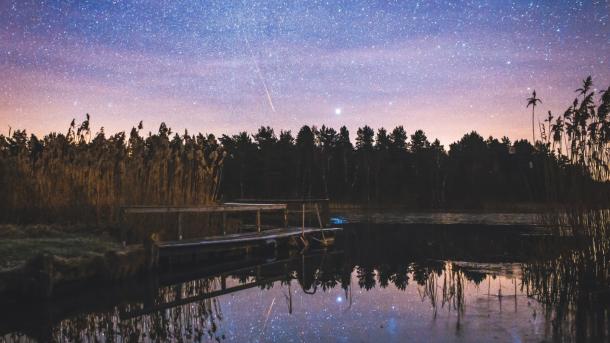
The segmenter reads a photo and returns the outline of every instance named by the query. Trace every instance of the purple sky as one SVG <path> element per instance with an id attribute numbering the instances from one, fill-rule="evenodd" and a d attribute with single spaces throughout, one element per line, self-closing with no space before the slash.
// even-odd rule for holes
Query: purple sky
<path id="1" fill-rule="evenodd" d="M 570 104 L 582 79 L 592 74 L 596 88 L 607 88 L 610 83 L 610 4 L 606 1 L 579 2 L 531 1 L 498 2 L 444 1 L 241 1 L 176 1 L 154 4 L 130 1 L 109 1 L 74 4 L 67 1 L 0 1 L 0 133 L 7 134 L 9 126 L 40 134 L 65 130 L 72 118 L 81 119 L 90 112 L 94 129 L 103 126 L 107 132 L 129 129 L 143 119 L 146 130 L 156 130 L 163 120 L 176 131 L 231 133 L 269 125 L 277 129 L 297 129 L 302 125 L 348 126 L 354 137 L 355 129 L 366 124 L 375 128 L 402 125 L 411 133 L 418 128 L 447 145 L 471 129 L 487 135 L 527 138 L 531 133 L 531 118 L 525 100 L 534 88 L 544 103 L 537 108 L 541 122 L 546 111 L 562 112 Z"/>

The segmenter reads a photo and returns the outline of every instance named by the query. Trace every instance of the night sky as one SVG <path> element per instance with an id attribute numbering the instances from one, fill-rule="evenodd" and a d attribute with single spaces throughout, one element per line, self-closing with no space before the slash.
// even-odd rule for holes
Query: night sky
<path id="1" fill-rule="evenodd" d="M 354 136 L 356 127 L 367 124 L 375 128 L 404 125 L 409 134 L 420 128 L 447 145 L 471 129 L 487 135 L 527 138 L 531 131 L 530 109 L 526 109 L 526 98 L 534 88 L 543 101 L 538 112 L 541 122 L 547 110 L 562 112 L 571 102 L 582 79 L 592 74 L 595 88 L 606 88 L 610 82 L 610 1 L 229 1 L 50 1 L 0 0 L 0 133 L 7 134 L 9 126 L 40 134 L 65 130 L 72 118 L 91 113 L 93 128 L 105 127 L 106 132 L 126 131 L 143 119 L 146 130 L 156 130 L 162 120 L 179 132 L 188 127 L 190 132 L 233 133 L 242 130 L 251 131 L 262 125 L 295 130 L 304 124 L 339 126 L 346 124 Z"/>

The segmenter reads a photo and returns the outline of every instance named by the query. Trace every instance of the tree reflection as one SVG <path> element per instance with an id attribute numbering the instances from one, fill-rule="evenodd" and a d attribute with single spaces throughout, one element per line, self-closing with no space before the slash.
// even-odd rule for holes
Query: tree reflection
<path id="1" fill-rule="evenodd" d="M 534 234 L 516 227 L 503 229 L 475 226 L 468 227 L 424 226 L 410 228 L 385 226 L 379 235 L 380 226 L 353 228 L 353 235 L 346 237 L 344 244 L 333 251 L 320 251 L 294 257 L 277 256 L 275 260 L 247 265 L 239 269 L 232 268 L 220 274 L 202 274 L 183 278 L 179 271 L 146 284 L 152 287 L 126 298 L 119 297 L 104 310 L 82 308 L 79 313 L 53 319 L 52 315 L 35 325 L 40 331 L 20 330 L 41 341 L 221 341 L 226 338 L 225 319 L 219 297 L 236 291 L 234 301 L 239 301 L 239 292 L 248 288 L 264 290 L 280 286 L 286 301 L 286 313 L 293 314 L 293 291 L 306 293 L 305 298 L 319 296 L 338 287 L 344 290 L 350 305 L 344 311 L 349 311 L 352 304 L 352 287 L 365 291 L 391 289 L 406 293 L 415 288 L 422 301 L 429 302 L 433 321 L 441 310 L 453 313 L 457 330 L 461 330 L 467 305 L 467 289 L 487 288 L 487 296 L 497 299 L 501 308 L 503 298 L 514 297 L 516 311 L 517 297 L 523 294 L 543 303 L 548 321 L 547 335 L 558 341 L 599 341 L 608 338 L 610 298 L 610 269 L 608 264 L 610 211 L 592 211 L 585 213 L 564 213 L 560 215 L 546 215 L 540 218 L 545 227 Z M 20 334 L 12 333 L 4 338 L 17 338 Z"/>

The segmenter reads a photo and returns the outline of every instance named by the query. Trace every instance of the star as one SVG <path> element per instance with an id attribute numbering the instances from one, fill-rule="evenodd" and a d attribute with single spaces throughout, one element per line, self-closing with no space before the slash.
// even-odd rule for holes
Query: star
<path id="1" fill-rule="evenodd" d="M 376 2 L 357 0 L 346 2 L 336 0 L 291 2 L 254 0 L 238 2 L 185 0 L 161 3 L 132 1 L 84 2 L 46 1 L 42 3 L 14 0 L 6 0 L 0 21 L 0 76 L 0 122 L 36 133 L 63 132 L 72 119 L 90 112 L 97 126 L 104 126 L 109 133 L 128 129 L 142 120 L 152 128 L 164 122 L 176 131 L 204 131 L 218 135 L 257 130 L 263 123 L 277 130 L 297 130 L 304 124 L 333 126 L 336 130 L 345 124 L 352 133 L 364 125 L 389 128 L 400 125 L 424 131 L 447 145 L 465 134 L 464 117 L 482 136 L 509 136 L 513 139 L 529 137 L 529 124 L 523 119 L 522 88 L 542 89 L 552 83 L 554 92 L 542 95 L 545 107 L 555 112 L 568 106 L 581 79 L 591 74 L 597 87 L 605 89 L 610 81 L 608 64 L 610 33 L 607 1 L 582 2 L 516 1 L 487 4 L 466 0 L 436 4 L 418 1 Z M 339 106 L 333 99 L 349 105 L 349 116 L 343 116 L 346 106 Z M 488 115 L 494 109 L 501 109 L 493 120 Z M 40 119 L 58 118 L 51 123 Z"/>

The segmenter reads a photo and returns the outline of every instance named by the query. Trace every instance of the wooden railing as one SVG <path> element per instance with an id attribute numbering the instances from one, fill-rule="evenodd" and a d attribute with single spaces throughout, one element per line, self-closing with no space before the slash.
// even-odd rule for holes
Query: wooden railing
<path id="1" fill-rule="evenodd" d="M 183 240 L 183 215 L 189 213 L 217 213 L 222 215 L 222 234 L 226 236 L 227 213 L 256 212 L 256 228 L 258 233 L 262 231 L 261 214 L 264 212 L 274 212 L 279 211 L 283 212 L 284 228 L 288 227 L 288 217 L 290 213 L 299 213 L 301 216 L 301 224 L 303 235 L 306 227 L 306 213 L 315 213 L 318 224 L 321 229 L 326 226 L 326 222 L 323 218 L 321 208 L 321 204 L 327 212 L 328 203 L 328 199 L 239 199 L 235 202 L 230 202 L 216 205 L 202 206 L 135 206 L 122 208 L 124 214 L 177 214 L 177 234 L 178 240 Z"/>

